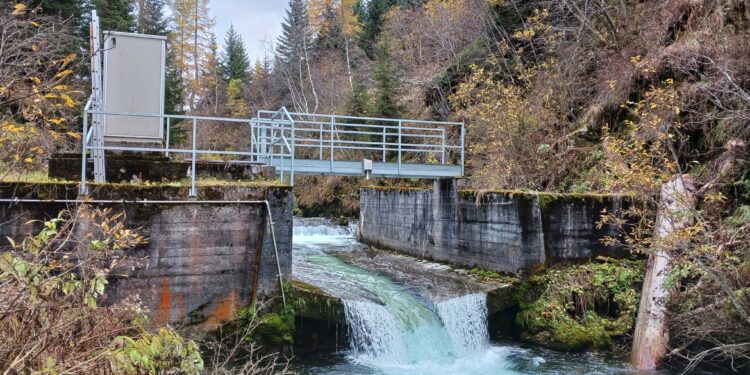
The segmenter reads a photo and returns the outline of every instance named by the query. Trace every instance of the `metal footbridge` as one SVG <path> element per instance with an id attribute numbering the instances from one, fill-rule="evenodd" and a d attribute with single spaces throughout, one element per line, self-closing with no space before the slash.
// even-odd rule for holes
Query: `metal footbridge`
<path id="1" fill-rule="evenodd" d="M 464 149 L 465 129 L 463 123 L 345 116 L 289 112 L 285 107 L 275 111 L 258 111 L 255 118 L 245 119 L 181 115 L 111 112 L 96 109 L 96 98 L 92 97 L 84 109 L 83 119 L 84 127 L 82 166 L 82 189 L 86 184 L 86 162 L 90 157 L 94 162 L 94 178 L 96 182 L 106 182 L 105 152 L 161 153 L 172 158 L 191 161 L 193 171 L 200 167 L 195 163 L 202 159 L 233 163 L 265 164 L 275 167 L 282 180 L 292 185 L 296 175 L 322 175 L 433 179 L 464 176 Z M 160 118 L 165 127 L 165 135 L 162 144 L 114 143 L 105 141 L 107 118 L 127 118 L 131 121 L 146 118 Z M 172 138 L 177 127 L 188 139 L 176 145 Z M 191 171 L 192 188 L 190 193 L 195 194 L 195 181 L 197 173 Z"/>
<path id="2" fill-rule="evenodd" d="M 88 161 L 93 161 L 94 180 L 99 183 L 106 182 L 106 152 L 160 153 L 174 159 L 190 162 L 191 196 L 196 196 L 196 178 L 199 159 L 231 163 L 255 163 L 273 166 L 283 181 L 286 177 L 292 186 L 296 175 L 326 175 L 405 178 L 429 178 L 460 177 L 464 175 L 464 149 L 465 129 L 462 123 L 314 114 L 289 112 L 285 107 L 275 111 L 258 111 L 255 117 L 247 119 L 164 114 L 164 92 L 166 44 L 162 37 L 136 34 L 107 32 L 102 41 L 98 16 L 94 10 L 90 29 L 92 93 L 83 111 L 81 193 L 86 194 Z M 152 108 L 150 113 L 132 112 L 133 108 Z"/>

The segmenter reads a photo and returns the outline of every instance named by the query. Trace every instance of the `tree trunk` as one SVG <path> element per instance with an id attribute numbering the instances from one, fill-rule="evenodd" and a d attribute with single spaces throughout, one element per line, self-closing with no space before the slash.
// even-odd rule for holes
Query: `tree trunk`
<path id="1" fill-rule="evenodd" d="M 667 352 L 669 336 L 665 322 L 666 308 L 666 302 L 671 292 L 666 285 L 667 278 L 673 267 L 673 261 L 670 254 L 671 249 L 659 244 L 659 240 L 663 240 L 676 231 L 680 231 L 691 225 L 695 201 L 695 192 L 694 181 L 690 175 L 681 175 L 662 185 L 661 190 L 661 199 L 658 210 L 654 235 L 657 240 L 657 246 L 649 256 L 635 329 L 631 359 L 633 366 L 639 370 L 655 370 L 660 364 Z"/>

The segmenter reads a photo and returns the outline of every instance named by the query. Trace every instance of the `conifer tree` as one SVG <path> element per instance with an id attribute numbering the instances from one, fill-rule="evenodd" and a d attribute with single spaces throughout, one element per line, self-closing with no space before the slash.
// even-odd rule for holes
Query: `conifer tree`
<path id="1" fill-rule="evenodd" d="M 369 115 L 370 99 L 367 91 L 367 87 L 363 82 L 358 82 L 354 87 L 348 99 L 347 106 L 347 114 L 350 116 L 356 116 L 360 117 Z"/>
<path id="2" fill-rule="evenodd" d="M 321 11 L 319 25 L 317 32 L 317 37 L 315 43 L 315 49 L 318 51 L 339 49 L 339 48 L 343 47 L 343 27 L 338 11 L 332 2 L 324 4 L 324 5 Z"/>
<path id="3" fill-rule="evenodd" d="M 367 53 L 368 57 L 373 58 L 376 51 L 376 45 L 381 33 L 382 27 L 385 20 L 385 16 L 389 9 L 393 6 L 401 4 L 400 0 L 370 0 L 366 2 L 361 1 L 354 7 L 358 17 L 363 23 L 362 30 L 359 41 L 361 48 Z"/>
<path id="4" fill-rule="evenodd" d="M 227 82 L 237 79 L 245 83 L 248 81 L 248 75 L 250 67 L 249 58 L 247 54 L 244 42 L 241 36 L 237 33 L 231 24 L 225 39 L 225 44 L 222 53 L 221 60 L 224 80 Z"/>
<path id="5" fill-rule="evenodd" d="M 278 40 L 277 53 L 283 62 L 289 64 L 296 64 L 307 57 L 311 45 L 311 36 L 308 17 L 307 8 L 304 0 L 289 0 L 289 8 L 287 9 L 285 18 L 282 24 L 282 33 Z"/>
<path id="6" fill-rule="evenodd" d="M 136 0 L 136 32 L 144 34 L 155 35 L 167 35 L 168 31 L 168 23 L 164 16 L 163 11 L 165 4 L 165 0 Z"/>
<path id="7" fill-rule="evenodd" d="M 233 78 L 228 82 L 227 89 L 227 101 L 226 105 L 229 116 L 235 118 L 247 118 L 250 111 L 249 107 L 245 98 L 244 89 L 244 82 L 238 78 Z"/>
<path id="8" fill-rule="evenodd" d="M 134 5 L 132 0 L 91 0 L 91 6 L 97 10 L 97 14 L 100 19 L 100 26 L 102 31 L 118 31 L 129 32 L 135 30 L 135 20 L 133 16 Z"/>
<path id="9" fill-rule="evenodd" d="M 374 83 L 375 92 L 373 105 L 371 111 L 371 115 L 376 117 L 393 118 L 400 117 L 403 108 L 396 103 L 395 97 L 397 93 L 399 84 L 399 72 L 396 64 L 391 57 L 390 50 L 390 45 L 387 34 L 382 34 L 376 52 L 376 59 L 377 63 L 374 72 Z"/>
<path id="10" fill-rule="evenodd" d="M 82 0 L 37 0 L 30 3 L 35 7 L 38 6 L 41 8 L 41 13 L 51 15 L 55 15 L 59 16 L 63 19 L 72 19 L 77 22 L 82 15 L 83 11 L 84 5 Z"/>
<path id="11" fill-rule="evenodd" d="M 312 41 L 306 4 L 304 0 L 289 0 L 289 7 L 282 25 L 282 35 L 278 38 L 277 53 L 277 63 L 274 70 L 281 81 L 285 84 L 293 106 L 299 110 L 307 112 L 315 112 L 319 105 L 319 99 L 312 75 L 310 56 Z"/>

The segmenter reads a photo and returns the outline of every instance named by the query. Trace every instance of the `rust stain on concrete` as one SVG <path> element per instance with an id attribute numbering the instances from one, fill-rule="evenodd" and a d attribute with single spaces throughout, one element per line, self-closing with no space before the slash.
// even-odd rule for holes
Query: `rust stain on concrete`
<path id="1" fill-rule="evenodd" d="M 169 322 L 171 317 L 172 291 L 171 292 L 167 278 L 163 276 L 162 281 L 162 285 L 160 301 L 159 308 L 157 312 L 155 320 L 157 325 L 161 325 L 165 324 Z"/>
<path id="2" fill-rule="evenodd" d="M 229 295 L 220 302 L 209 317 L 205 323 L 205 326 L 209 329 L 216 329 L 222 323 L 235 319 L 239 305 L 239 296 L 236 291 L 232 291 Z"/>

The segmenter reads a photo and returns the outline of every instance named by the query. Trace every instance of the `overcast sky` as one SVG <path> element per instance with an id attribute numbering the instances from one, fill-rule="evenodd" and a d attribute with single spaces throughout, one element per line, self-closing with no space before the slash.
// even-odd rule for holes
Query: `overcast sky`
<path id="1" fill-rule="evenodd" d="M 238 33 L 243 37 L 251 62 L 264 57 L 269 42 L 274 43 L 281 30 L 281 26 L 288 0 L 211 0 L 210 5 L 212 15 L 215 19 L 216 23 L 215 31 L 219 45 L 223 45 L 227 31 L 232 23 Z"/>

